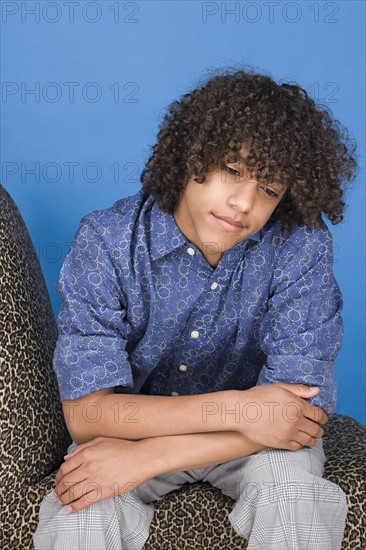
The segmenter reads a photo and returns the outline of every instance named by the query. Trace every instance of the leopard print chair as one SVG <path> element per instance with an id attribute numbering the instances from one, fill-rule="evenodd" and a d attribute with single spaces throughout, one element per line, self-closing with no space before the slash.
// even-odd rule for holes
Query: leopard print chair
<path id="1" fill-rule="evenodd" d="M 71 441 L 64 422 L 56 380 L 52 367 L 52 357 L 57 335 L 57 328 L 44 278 L 28 232 L 20 213 L 8 192 L 0 185 L 1 216 L 0 221 L 0 294 L 1 302 L 0 337 L 1 458 L 0 503 L 1 524 L 0 547 L 4 550 L 33 550 L 32 536 L 37 527 L 39 507 L 42 500 L 53 488 L 55 476 Z M 245 549 L 248 543 L 234 532 L 227 517 L 234 501 L 206 483 L 198 482 L 173 491 L 155 503 L 155 514 L 144 550 L 207 549 Z M 341 486 L 347 495 L 349 509 L 343 547 L 348 550 L 365 548 L 365 532 L 361 532 L 362 519 L 365 515 L 365 473 L 364 469 L 366 428 L 348 416 L 335 414 L 330 416 L 324 436 L 324 447 L 327 457 L 325 477 Z"/>

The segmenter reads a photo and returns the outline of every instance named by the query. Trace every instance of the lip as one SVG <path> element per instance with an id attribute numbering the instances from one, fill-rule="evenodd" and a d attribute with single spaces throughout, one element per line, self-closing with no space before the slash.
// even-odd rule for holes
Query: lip
<path id="1" fill-rule="evenodd" d="M 216 219 L 219 224 L 227 230 L 233 232 L 240 232 L 245 227 L 239 222 L 237 222 L 231 218 L 227 217 L 220 217 L 213 214 L 214 218 Z"/>

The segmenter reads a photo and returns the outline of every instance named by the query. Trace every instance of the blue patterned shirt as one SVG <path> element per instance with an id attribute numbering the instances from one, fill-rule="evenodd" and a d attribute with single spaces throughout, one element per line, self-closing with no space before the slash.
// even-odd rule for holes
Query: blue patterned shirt
<path id="1" fill-rule="evenodd" d="M 333 274 L 332 237 L 325 223 L 319 229 L 294 224 L 288 236 L 281 235 L 279 222 L 270 220 L 257 233 L 226 250 L 217 266 L 212 267 L 194 244 L 188 241 L 177 225 L 173 215 L 162 212 L 151 195 L 141 188 L 135 195 L 118 200 L 112 207 L 94 211 L 83 217 L 64 262 L 55 288 L 62 300 L 58 316 L 59 333 L 54 356 L 54 365 L 62 400 L 71 400 L 101 389 L 113 387 L 116 393 L 163 395 L 192 395 L 234 389 L 247 389 L 255 385 L 285 382 L 320 386 L 319 396 L 307 400 L 329 413 L 335 412 L 337 386 L 334 376 L 335 361 L 343 338 L 342 295 Z"/>

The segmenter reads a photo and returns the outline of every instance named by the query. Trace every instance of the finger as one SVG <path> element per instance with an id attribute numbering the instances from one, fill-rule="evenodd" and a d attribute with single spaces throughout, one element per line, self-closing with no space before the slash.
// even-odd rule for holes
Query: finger
<path id="1" fill-rule="evenodd" d="M 294 437 L 294 439 L 290 441 L 289 448 L 290 450 L 295 451 L 299 450 L 305 446 L 311 447 L 315 445 L 316 443 L 316 439 L 312 437 L 308 434 L 304 432 L 299 431 Z"/>
<path id="2" fill-rule="evenodd" d="M 64 490 L 58 497 L 60 503 L 64 505 L 70 504 L 74 501 L 79 499 L 88 494 L 88 492 L 95 491 L 95 484 L 89 484 L 87 477 L 83 480 L 79 481 L 70 481 L 65 483 Z"/>
<path id="3" fill-rule="evenodd" d="M 56 485 L 61 481 L 63 477 L 67 475 L 71 472 L 77 469 L 81 466 L 83 462 L 83 457 L 79 454 L 74 455 L 76 456 L 71 457 L 68 461 L 63 463 L 59 469 L 55 477 L 55 481 Z"/>
<path id="4" fill-rule="evenodd" d="M 319 424 L 326 424 L 328 420 L 328 417 L 321 408 L 312 405 L 304 408 L 303 412 L 304 416 L 315 422 Z"/>
<path id="5" fill-rule="evenodd" d="M 57 485 L 54 490 L 55 494 L 58 498 L 60 498 L 73 488 L 72 487 L 77 485 L 78 484 L 84 482 L 85 484 L 87 477 L 85 473 L 84 475 L 82 475 L 70 477 L 70 475 L 64 477 Z M 79 473 L 82 474 L 82 472 Z"/>
<path id="6" fill-rule="evenodd" d="M 309 419 L 305 418 L 303 420 L 298 426 L 299 431 L 305 432 L 305 433 L 314 438 L 322 438 L 324 434 L 324 429 L 317 423 Z"/>
<path id="7" fill-rule="evenodd" d="M 297 435 L 296 434 L 296 439 L 302 446 L 313 447 L 316 443 L 316 438 L 315 438 L 311 435 L 307 433 L 299 431 Z"/>
<path id="8" fill-rule="evenodd" d="M 286 447 L 287 450 L 296 451 L 297 451 L 302 448 L 302 444 L 297 441 L 293 440 L 290 440 Z"/>
<path id="9" fill-rule="evenodd" d="M 80 498 L 79 499 L 72 502 L 67 508 L 69 512 L 77 512 L 85 508 L 98 501 L 99 500 L 101 500 L 99 492 L 94 489 L 86 494 L 85 494 Z"/>
<path id="10" fill-rule="evenodd" d="M 64 460 L 66 460 L 78 452 L 79 448 L 79 446 L 75 448 L 71 451 L 67 453 L 69 454 L 64 455 Z"/>
<path id="11" fill-rule="evenodd" d="M 64 457 L 64 459 L 68 458 L 68 457 L 72 456 L 76 453 L 94 444 L 95 444 L 95 440 L 92 440 L 85 443 L 78 445 L 71 451 L 67 453 Z"/>
<path id="12" fill-rule="evenodd" d="M 313 386 L 314 387 L 307 386 L 303 384 L 297 384 L 279 383 L 283 388 L 289 391 L 299 397 L 304 399 L 308 398 L 313 397 L 319 393 L 320 389 L 319 387 Z"/>

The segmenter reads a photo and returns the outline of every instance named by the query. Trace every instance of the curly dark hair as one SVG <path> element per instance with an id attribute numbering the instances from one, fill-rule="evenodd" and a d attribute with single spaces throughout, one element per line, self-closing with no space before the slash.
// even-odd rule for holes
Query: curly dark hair
<path id="1" fill-rule="evenodd" d="M 223 158 L 228 154 L 229 162 L 236 162 L 238 153 L 246 141 L 250 140 L 250 150 L 246 163 L 249 175 L 262 183 L 276 181 L 284 183 L 288 186 L 285 194 L 270 218 L 279 219 L 283 233 L 288 233 L 291 223 L 320 226 L 322 213 L 326 214 L 334 225 L 342 221 L 345 206 L 344 193 L 346 186 L 356 175 L 357 162 L 354 156 L 356 141 L 348 137 L 348 132 L 326 107 L 316 103 L 304 89 L 295 84 L 286 83 L 278 84 L 269 76 L 240 68 L 216 69 L 194 89 L 169 105 L 167 113 L 160 124 L 157 143 L 152 147 L 152 153 L 140 175 L 141 184 L 154 198 L 163 211 L 172 213 L 190 177 L 195 176 L 196 183 L 203 183 L 208 169 L 223 168 Z"/>

